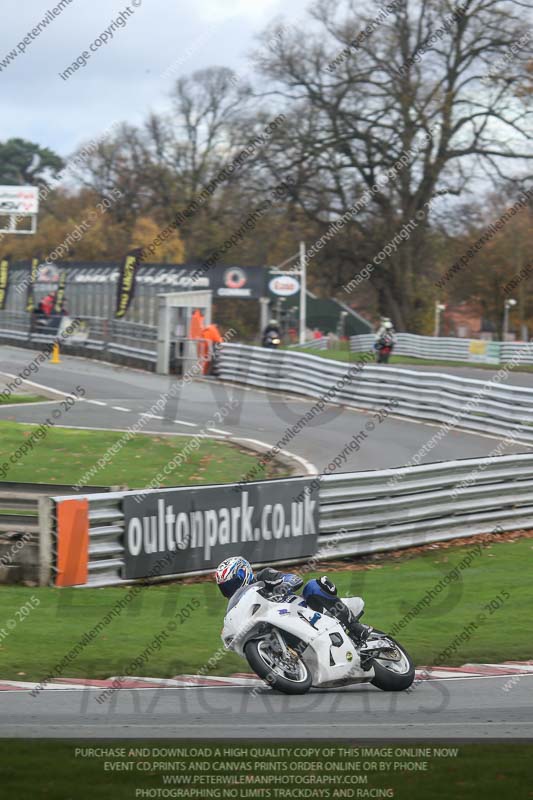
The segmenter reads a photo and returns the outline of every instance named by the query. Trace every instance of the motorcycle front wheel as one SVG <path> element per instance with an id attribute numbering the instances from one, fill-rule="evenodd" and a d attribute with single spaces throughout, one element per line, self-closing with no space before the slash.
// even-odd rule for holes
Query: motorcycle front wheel
<path id="1" fill-rule="evenodd" d="M 244 648 L 245 655 L 252 670 L 272 688 L 287 694 L 304 694 L 312 687 L 312 676 L 307 666 L 301 658 L 298 650 L 306 647 L 301 643 L 294 643 L 290 645 L 284 640 L 280 631 L 271 631 L 268 635 L 260 639 L 255 639 L 248 642 Z"/>
<path id="2" fill-rule="evenodd" d="M 370 683 L 384 691 L 403 691 L 409 688 L 415 679 L 415 667 L 410 657 L 403 647 L 393 638 L 374 629 L 374 634 L 378 635 L 380 639 L 387 639 L 391 644 L 391 650 L 381 650 L 370 660 L 374 670 L 374 677 Z M 367 642 L 370 647 L 372 636 Z"/>

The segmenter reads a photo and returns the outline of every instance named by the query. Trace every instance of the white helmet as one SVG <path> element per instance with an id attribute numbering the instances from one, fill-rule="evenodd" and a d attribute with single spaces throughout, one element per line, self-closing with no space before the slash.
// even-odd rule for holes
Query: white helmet
<path id="1" fill-rule="evenodd" d="M 236 555 L 225 560 L 218 566 L 215 574 L 215 578 L 221 592 L 227 599 L 231 598 L 236 591 L 243 586 L 251 584 L 254 580 L 254 574 L 250 563 L 245 559 Z"/>

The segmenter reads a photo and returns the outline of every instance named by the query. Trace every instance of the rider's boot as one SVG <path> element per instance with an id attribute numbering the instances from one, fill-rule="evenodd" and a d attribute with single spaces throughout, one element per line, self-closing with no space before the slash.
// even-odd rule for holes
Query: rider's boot
<path id="1" fill-rule="evenodd" d="M 351 610 L 337 595 L 337 590 L 335 585 L 325 576 L 316 580 L 322 592 L 319 596 L 315 595 L 307 596 L 306 598 L 308 605 L 316 610 L 326 610 L 338 619 L 341 624 L 345 627 L 356 646 L 362 646 L 365 642 L 373 628 L 357 621 Z"/>
<path id="2" fill-rule="evenodd" d="M 341 600 L 337 598 L 334 611 L 335 615 L 347 630 L 354 643 L 359 647 L 364 645 L 369 635 L 373 630 L 371 627 L 361 623 L 356 620 L 350 608 Z"/>

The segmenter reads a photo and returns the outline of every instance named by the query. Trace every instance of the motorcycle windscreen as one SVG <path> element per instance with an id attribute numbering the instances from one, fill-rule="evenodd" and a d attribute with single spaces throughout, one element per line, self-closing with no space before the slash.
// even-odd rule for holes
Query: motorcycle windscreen
<path id="1" fill-rule="evenodd" d="M 226 613 L 233 609 L 242 598 L 247 591 L 251 588 L 251 585 L 247 585 L 242 587 L 236 591 L 234 595 L 232 596 L 230 601 L 228 605 Z M 258 586 L 263 584 L 254 583 L 254 586 Z"/>
<path id="2" fill-rule="evenodd" d="M 225 583 L 218 584 L 220 590 L 224 596 L 228 599 L 232 598 L 235 593 L 242 587 L 242 578 L 237 576 L 233 578 L 224 582 Z"/>

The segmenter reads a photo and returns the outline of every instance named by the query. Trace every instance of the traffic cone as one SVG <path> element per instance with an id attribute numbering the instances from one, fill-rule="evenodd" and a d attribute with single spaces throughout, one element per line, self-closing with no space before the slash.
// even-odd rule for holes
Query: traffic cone
<path id="1" fill-rule="evenodd" d="M 60 350 L 59 345 L 56 341 L 53 346 L 52 356 L 50 362 L 52 364 L 57 364 L 61 363 L 60 356 Z"/>

